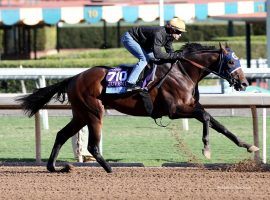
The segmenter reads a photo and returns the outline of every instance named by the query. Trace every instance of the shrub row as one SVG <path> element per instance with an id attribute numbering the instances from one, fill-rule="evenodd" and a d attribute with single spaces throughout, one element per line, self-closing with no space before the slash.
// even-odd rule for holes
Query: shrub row
<path id="1" fill-rule="evenodd" d="M 104 34 L 103 27 L 65 27 L 59 29 L 59 47 L 63 49 L 70 48 L 102 48 L 106 47 L 109 48 L 113 48 L 118 47 L 119 40 L 121 35 L 126 31 L 132 27 L 128 26 L 121 26 L 120 29 L 119 35 L 118 35 L 116 26 L 107 26 L 107 42 L 108 43 L 104 44 Z M 227 24 L 194 24 L 190 25 L 187 25 L 188 32 L 184 34 L 181 40 L 185 42 L 192 41 L 209 41 L 213 38 L 217 36 L 228 36 Z M 234 33 L 236 36 L 245 35 L 245 25 L 235 25 L 234 29 Z"/>
<path id="2" fill-rule="evenodd" d="M 88 48 L 113 48 L 118 47 L 120 43 L 119 41 L 122 34 L 133 26 L 144 25 L 140 22 L 133 24 L 125 24 L 121 23 L 119 34 L 116 24 L 108 24 L 106 34 L 106 45 L 104 42 L 104 30 L 102 24 L 94 25 L 96 26 L 90 25 L 64 26 L 58 29 L 59 30 L 58 39 L 58 47 L 61 49 Z M 224 37 L 228 36 L 228 28 L 227 24 L 216 24 L 188 24 L 187 27 L 188 32 L 184 34 L 181 40 L 182 42 L 195 41 L 210 41 L 217 37 Z M 37 26 L 37 42 L 36 46 L 39 51 L 51 49 L 55 49 L 57 45 L 57 30 L 55 26 Z M 262 34 L 260 35 L 265 35 L 265 24 L 255 23 L 252 27 L 252 33 L 255 35 Z M 234 36 L 241 36 L 245 35 L 245 26 L 242 24 L 234 24 Z M 3 52 L 3 28 L 0 32 L 0 51 Z M 31 37 L 31 41 L 35 40 L 34 39 L 34 27 L 25 27 L 32 32 Z M 13 34 L 11 27 L 5 29 L 10 30 L 9 35 Z M 14 43 L 12 37 L 9 42 Z M 32 43 L 31 49 L 34 48 Z M 153 25 L 159 25 L 154 23 Z"/>
<path id="3" fill-rule="evenodd" d="M 106 33 L 106 45 L 104 42 L 104 33 L 103 26 L 70 26 L 59 28 L 59 37 L 58 44 L 60 49 L 88 48 L 113 48 L 118 47 L 119 43 L 120 37 L 123 33 L 132 27 L 131 25 L 121 25 L 119 34 L 117 31 L 117 25 L 108 25 Z M 228 28 L 227 24 L 188 24 L 187 27 L 188 32 L 182 35 L 181 42 L 198 41 L 209 41 L 214 40 L 218 37 L 224 37 L 228 36 Z M 38 29 L 37 37 L 38 39 L 37 49 L 42 50 L 56 48 L 56 27 L 45 27 Z M 252 27 L 252 34 L 259 35 L 257 34 L 264 35 L 266 30 L 264 24 L 254 24 Z M 242 24 L 234 24 L 234 28 L 233 28 L 235 36 L 245 36 L 245 26 Z"/>

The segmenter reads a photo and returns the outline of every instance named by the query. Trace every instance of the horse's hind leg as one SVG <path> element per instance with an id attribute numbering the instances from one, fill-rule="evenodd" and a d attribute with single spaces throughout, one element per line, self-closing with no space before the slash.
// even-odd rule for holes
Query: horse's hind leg
<path id="1" fill-rule="evenodd" d="M 237 146 L 246 148 L 248 152 L 255 152 L 259 150 L 259 148 L 253 145 L 247 143 L 241 140 L 236 136 L 228 130 L 216 120 L 210 115 L 210 126 L 215 130 L 218 132 L 219 132 L 224 135 L 236 144 Z"/>
<path id="2" fill-rule="evenodd" d="M 53 172 L 55 172 L 55 165 L 58 154 L 62 146 L 67 140 L 78 132 L 84 125 L 83 123 L 73 118 L 64 128 L 60 130 L 57 134 L 53 148 L 47 164 L 47 167 L 48 171 Z"/>
<path id="3" fill-rule="evenodd" d="M 100 153 L 99 142 L 100 144 L 101 134 L 102 117 L 101 115 L 101 119 L 99 119 L 95 116 L 91 116 L 88 125 L 89 132 L 88 145 L 88 150 L 94 157 L 99 164 L 104 168 L 106 172 L 111 173 L 112 171 L 111 167 L 110 166 L 105 160 Z"/>

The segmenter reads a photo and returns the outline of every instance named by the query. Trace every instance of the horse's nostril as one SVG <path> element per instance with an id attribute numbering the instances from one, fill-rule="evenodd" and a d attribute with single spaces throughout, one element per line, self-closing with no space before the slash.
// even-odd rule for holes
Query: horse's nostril
<path id="1" fill-rule="evenodd" d="M 241 85 L 245 87 L 247 87 L 249 84 L 246 82 L 242 82 Z"/>

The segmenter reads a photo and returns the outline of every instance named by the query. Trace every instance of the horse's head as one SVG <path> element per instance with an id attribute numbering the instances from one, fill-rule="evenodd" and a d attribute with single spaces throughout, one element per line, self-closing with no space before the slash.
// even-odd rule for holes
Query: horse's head
<path id="1" fill-rule="evenodd" d="M 225 49 L 220 43 L 221 57 L 221 61 L 219 70 L 218 74 L 222 76 L 221 77 L 225 78 L 230 84 L 232 86 L 238 91 L 245 91 L 246 87 L 249 85 L 247 80 L 245 77 L 243 70 L 242 70 L 239 58 L 236 56 L 235 52 L 226 45 Z"/>
<path id="2" fill-rule="evenodd" d="M 194 66 L 195 66 L 206 71 L 206 76 L 208 72 L 209 73 L 213 73 L 217 75 L 222 78 L 226 79 L 230 84 L 232 86 L 238 91 L 244 91 L 248 85 L 248 82 L 245 77 L 244 73 L 241 68 L 240 62 L 234 51 L 230 49 L 227 45 L 224 48 L 220 43 L 220 50 L 219 50 L 212 46 L 208 47 L 209 46 L 203 46 L 197 43 L 186 43 L 180 51 L 182 51 L 184 55 L 183 60 L 187 61 Z"/>

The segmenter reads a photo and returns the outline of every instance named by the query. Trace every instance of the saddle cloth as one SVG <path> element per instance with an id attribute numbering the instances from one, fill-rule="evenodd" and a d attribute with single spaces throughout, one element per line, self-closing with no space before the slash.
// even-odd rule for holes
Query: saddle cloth
<path id="1" fill-rule="evenodd" d="M 125 93 L 127 89 L 126 87 L 126 83 L 134 66 L 135 65 L 129 66 L 131 65 L 122 65 L 115 67 L 108 70 L 108 72 L 106 76 L 106 93 L 111 94 L 120 94 Z M 138 85 L 143 89 L 147 87 L 154 79 L 156 68 L 157 67 L 154 63 L 153 67 L 146 67 L 140 77 L 143 77 L 140 79 L 139 77 Z"/>

